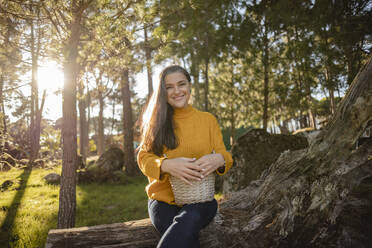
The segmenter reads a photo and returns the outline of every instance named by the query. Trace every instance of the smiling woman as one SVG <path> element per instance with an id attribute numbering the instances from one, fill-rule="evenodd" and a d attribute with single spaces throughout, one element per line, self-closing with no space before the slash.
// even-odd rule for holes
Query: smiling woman
<path id="1" fill-rule="evenodd" d="M 45 89 L 48 91 L 50 91 L 54 92 L 63 88 L 63 86 L 64 76 L 62 71 L 54 61 L 46 61 L 46 62 L 42 64 L 39 68 L 38 73 L 38 82 L 39 90 L 42 91 Z"/>

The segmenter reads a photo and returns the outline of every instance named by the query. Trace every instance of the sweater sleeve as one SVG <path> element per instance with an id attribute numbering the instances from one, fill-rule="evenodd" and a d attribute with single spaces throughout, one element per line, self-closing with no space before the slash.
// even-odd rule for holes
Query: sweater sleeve
<path id="1" fill-rule="evenodd" d="M 141 148 L 137 155 L 137 159 L 138 165 L 143 174 L 149 177 L 157 180 L 161 180 L 162 179 L 161 174 L 161 170 L 160 168 L 162 163 L 165 158 L 166 157 L 161 157 L 154 154 L 155 153 L 148 152 L 142 149 Z"/>
<path id="2" fill-rule="evenodd" d="M 221 130 L 216 118 L 213 116 L 212 125 L 212 138 L 213 148 L 215 152 L 215 153 L 219 153 L 223 155 L 225 162 L 225 170 L 221 172 L 222 171 L 216 170 L 216 171 L 218 175 L 222 175 L 226 174 L 228 170 L 232 167 L 233 161 L 232 157 L 230 153 L 226 151 L 226 148 L 224 144 Z"/>

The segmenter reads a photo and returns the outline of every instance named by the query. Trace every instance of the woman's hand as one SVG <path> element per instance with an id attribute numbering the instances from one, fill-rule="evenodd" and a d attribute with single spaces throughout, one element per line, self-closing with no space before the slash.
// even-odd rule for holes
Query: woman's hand
<path id="1" fill-rule="evenodd" d="M 196 158 L 192 158 L 178 157 L 180 158 L 168 159 L 163 160 L 161 167 L 161 171 L 167 173 L 180 179 L 186 183 L 190 185 L 192 184 L 191 181 L 195 181 L 200 180 L 204 177 L 201 173 L 201 169 L 195 162 Z"/>
<path id="2" fill-rule="evenodd" d="M 203 177 L 207 176 L 208 175 L 220 167 L 224 165 L 225 161 L 224 162 L 224 158 L 221 153 L 220 155 L 219 153 L 217 154 L 209 154 L 205 155 L 194 162 L 201 168 Z"/>

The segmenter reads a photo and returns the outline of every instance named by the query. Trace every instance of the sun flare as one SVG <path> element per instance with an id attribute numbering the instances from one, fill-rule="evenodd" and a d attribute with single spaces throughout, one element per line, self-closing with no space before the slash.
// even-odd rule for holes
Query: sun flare
<path id="1" fill-rule="evenodd" d="M 39 93 L 43 92 L 45 89 L 47 93 L 45 101 L 45 106 L 43 114 L 43 118 L 54 120 L 59 119 L 62 115 L 62 101 L 61 90 L 63 89 L 64 77 L 63 73 L 58 64 L 53 61 L 45 61 L 44 63 L 40 63 L 38 70 L 38 83 Z"/>
<path id="2" fill-rule="evenodd" d="M 54 92 L 58 90 L 63 88 L 63 86 L 64 76 L 62 71 L 57 64 L 53 61 L 46 61 L 46 62 L 42 64 L 39 68 L 38 73 L 38 82 L 39 90 L 41 91 L 45 90 Z"/>

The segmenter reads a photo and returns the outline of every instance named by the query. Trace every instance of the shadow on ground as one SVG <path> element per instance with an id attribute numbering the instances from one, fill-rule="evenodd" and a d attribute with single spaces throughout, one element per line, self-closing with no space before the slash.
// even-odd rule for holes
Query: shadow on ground
<path id="1" fill-rule="evenodd" d="M 6 211 L 7 211 L 7 214 L 0 228 L 0 244 L 8 244 L 12 242 L 16 242 L 19 238 L 18 235 L 12 235 L 12 230 L 19 207 L 21 203 L 21 201 L 24 195 L 28 180 L 32 171 L 33 170 L 25 169 L 22 174 L 17 177 L 19 181 L 19 186 L 20 187 L 16 188 L 17 192 L 14 197 L 9 207 Z"/>

